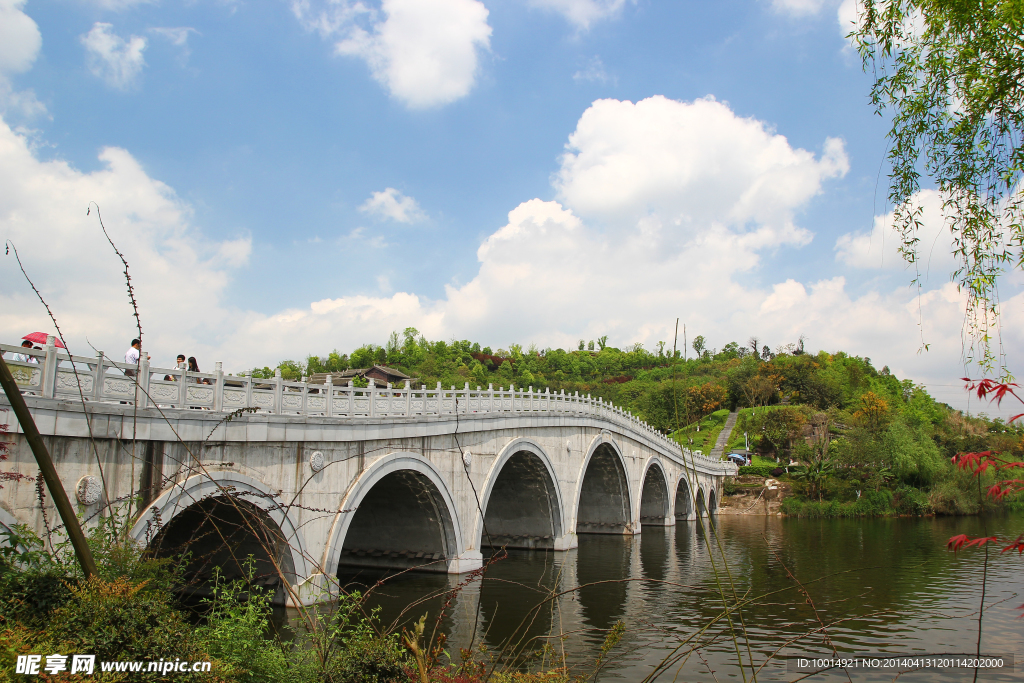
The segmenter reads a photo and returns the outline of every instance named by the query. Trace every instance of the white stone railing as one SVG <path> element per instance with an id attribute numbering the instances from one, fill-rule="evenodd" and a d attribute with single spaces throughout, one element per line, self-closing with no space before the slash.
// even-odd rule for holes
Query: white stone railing
<path id="1" fill-rule="evenodd" d="M 151 367 L 145 359 L 138 366 L 117 362 L 99 352 L 96 357 L 72 356 L 56 348 L 51 335 L 42 351 L 0 344 L 6 362 L 23 394 L 51 398 L 132 404 L 140 407 L 193 408 L 224 412 L 248 408 L 272 414 L 318 416 L 333 418 L 382 418 L 478 413 L 550 412 L 594 415 L 642 434 L 672 453 L 679 454 L 679 445 L 627 411 L 599 398 L 572 394 L 508 387 L 470 389 L 468 382 L 462 389 L 444 389 L 438 381 L 436 388 L 413 388 L 408 380 L 402 387 L 366 388 L 333 385 L 329 374 L 326 385 L 284 380 L 277 369 L 273 378 L 225 375 L 218 361 L 214 373 L 195 373 L 176 368 Z M 706 467 L 723 467 L 723 474 L 734 474 L 735 465 L 685 450 L 686 461 L 692 458 Z M 13 353 L 29 356 L 28 362 L 12 360 Z"/>

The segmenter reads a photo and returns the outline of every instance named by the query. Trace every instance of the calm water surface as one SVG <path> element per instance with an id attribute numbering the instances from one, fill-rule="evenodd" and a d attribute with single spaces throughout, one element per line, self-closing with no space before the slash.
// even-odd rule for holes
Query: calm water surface
<path id="1" fill-rule="evenodd" d="M 724 621 L 708 625 L 721 614 L 722 600 L 716 582 L 716 568 L 725 591 L 757 600 L 741 613 L 748 637 L 739 641 L 744 662 L 752 656 L 759 681 L 796 680 L 801 674 L 786 670 L 784 660 L 765 661 L 778 650 L 778 656 L 825 656 L 833 653 L 820 632 L 819 618 L 841 657 L 885 653 L 912 655 L 974 652 L 977 636 L 983 553 L 973 549 L 955 557 L 944 549 L 947 538 L 958 533 L 1015 537 L 1024 530 L 1024 515 L 980 518 L 809 520 L 727 515 L 715 520 L 717 534 L 703 534 L 694 521 L 667 528 L 647 527 L 637 537 L 581 535 L 578 549 L 564 553 L 515 551 L 489 567 L 483 580 L 472 581 L 453 593 L 461 578 L 411 573 L 389 579 L 372 594 L 386 622 L 409 624 L 426 612 L 432 625 L 445 602 L 449 601 L 439 628 L 448 636 L 451 653 L 461 646 L 484 643 L 491 651 L 530 652 L 546 642 L 565 652 L 567 664 L 579 671 L 590 671 L 607 630 L 621 619 L 627 630 L 599 680 L 641 681 L 656 671 L 659 663 L 669 662 L 655 680 L 704 681 L 741 680 L 735 647 Z M 1024 558 L 994 550 L 989 557 L 982 651 L 1015 659 L 1016 672 L 982 675 L 982 680 L 1024 680 L 1024 624 L 1019 607 L 1024 601 Z M 941 672 L 933 670 L 904 673 L 899 681 L 971 681 L 974 671 Z M 850 671 L 853 681 L 892 681 L 899 671 Z M 696 650 L 686 658 L 685 640 L 707 626 Z M 810 680 L 848 680 L 844 672 L 814 675 Z M 342 577 L 356 585 L 378 579 L 365 575 Z M 786 569 L 803 584 L 814 606 L 799 591 Z M 713 567 L 708 542 L 715 550 Z"/>

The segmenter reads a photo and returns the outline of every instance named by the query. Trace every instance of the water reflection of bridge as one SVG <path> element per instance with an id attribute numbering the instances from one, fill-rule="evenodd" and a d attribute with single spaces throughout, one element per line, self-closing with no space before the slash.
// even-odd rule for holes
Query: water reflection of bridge
<path id="1" fill-rule="evenodd" d="M 608 630 L 620 619 L 628 625 L 631 634 L 648 630 L 647 624 L 663 624 L 671 608 L 667 605 L 693 584 L 705 583 L 712 588 L 714 580 L 703 533 L 695 520 L 656 530 L 644 536 L 588 536 L 569 552 L 555 554 L 513 550 L 508 558 L 489 565 L 484 580 L 460 585 L 459 578 L 424 575 L 392 578 L 379 589 L 383 596 L 374 603 L 382 606 L 385 622 L 396 618 L 407 605 L 432 594 L 438 596 L 405 613 L 402 620 L 413 621 L 428 611 L 432 623 L 451 589 L 459 586 L 443 623 L 452 653 L 471 644 L 485 643 L 492 651 L 516 644 L 526 650 L 534 650 L 546 643 L 563 648 L 581 663 L 590 662 Z M 354 586 L 372 582 L 376 575 L 348 575 Z"/>

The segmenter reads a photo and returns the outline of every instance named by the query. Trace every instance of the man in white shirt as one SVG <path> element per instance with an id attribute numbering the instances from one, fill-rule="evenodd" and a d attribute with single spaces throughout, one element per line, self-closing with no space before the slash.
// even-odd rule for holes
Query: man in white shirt
<path id="1" fill-rule="evenodd" d="M 141 339 L 133 339 L 130 348 L 125 355 L 125 363 L 131 365 L 138 365 L 139 363 L 141 348 Z M 135 372 L 131 370 L 126 370 L 126 376 L 133 377 L 135 376 Z M 151 359 L 151 356 L 147 355 L 147 361 Z"/>

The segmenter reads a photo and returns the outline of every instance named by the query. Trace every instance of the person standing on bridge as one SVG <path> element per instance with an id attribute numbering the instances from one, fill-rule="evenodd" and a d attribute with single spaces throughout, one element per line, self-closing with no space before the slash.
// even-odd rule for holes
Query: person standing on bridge
<path id="1" fill-rule="evenodd" d="M 13 361 L 38 364 L 38 360 L 35 356 L 17 353 L 12 356 Z M 21 343 L 21 348 L 33 349 L 33 342 L 26 340 Z"/>
<path id="2" fill-rule="evenodd" d="M 130 349 L 125 353 L 125 363 L 131 365 L 138 365 L 140 360 L 141 348 L 141 340 L 136 338 L 132 340 Z M 127 377 L 135 377 L 135 370 L 126 370 L 125 373 Z M 151 356 L 147 355 L 147 361 L 151 359 Z"/>
<path id="3" fill-rule="evenodd" d="M 197 361 L 195 357 L 188 357 L 188 370 L 191 372 L 197 373 L 201 372 L 198 366 Z M 211 384 L 210 380 L 206 378 L 195 378 L 194 382 L 197 384 Z"/>

